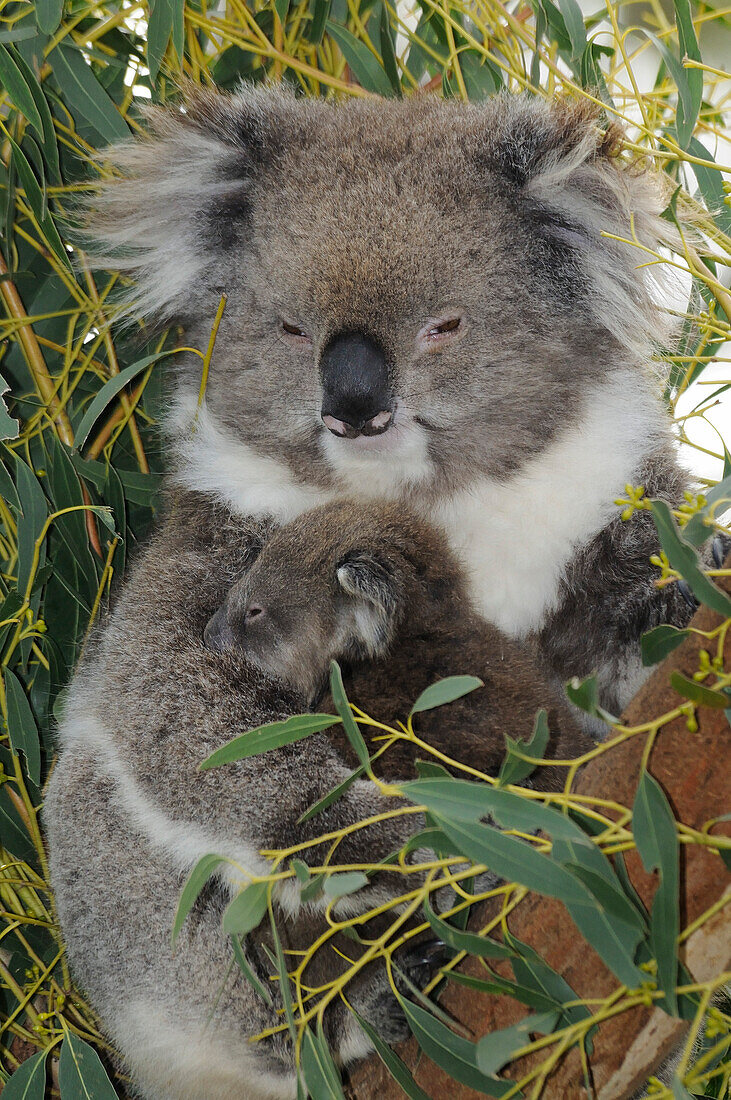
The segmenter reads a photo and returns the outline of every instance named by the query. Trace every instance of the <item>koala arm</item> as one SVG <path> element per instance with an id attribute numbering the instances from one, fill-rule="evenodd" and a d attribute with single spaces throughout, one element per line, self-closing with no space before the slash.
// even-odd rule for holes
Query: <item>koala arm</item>
<path id="1" fill-rule="evenodd" d="M 151 842 L 165 849 L 183 870 L 208 851 L 225 855 L 250 872 L 261 873 L 268 869 L 259 849 L 287 848 L 395 808 L 396 802 L 381 795 L 374 785 L 364 782 L 353 784 L 339 801 L 305 826 L 296 823 L 304 811 L 349 775 L 350 769 L 324 734 L 223 767 L 200 772 L 199 765 L 216 749 L 244 730 L 308 710 L 306 701 L 254 672 L 236 652 L 211 653 L 203 646 L 203 628 L 241 567 L 252 542 L 266 536 L 260 525 L 236 519 L 203 500 L 183 499 L 143 554 L 111 618 L 73 684 L 61 735 L 66 744 L 78 738 L 90 744 L 116 783 L 117 796 Z M 400 847 L 418 826 L 411 814 L 354 833 L 339 847 L 338 861 L 372 862 Z M 316 863 L 324 852 L 308 849 L 302 857 Z"/>

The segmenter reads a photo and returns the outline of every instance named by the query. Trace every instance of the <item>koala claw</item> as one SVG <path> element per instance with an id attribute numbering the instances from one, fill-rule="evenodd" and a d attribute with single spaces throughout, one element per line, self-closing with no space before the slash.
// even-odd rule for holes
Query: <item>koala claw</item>
<path id="1" fill-rule="evenodd" d="M 402 970 L 413 984 L 419 987 L 426 985 L 453 953 L 441 939 L 435 938 L 427 941 L 422 941 L 405 950 L 398 958 L 398 964 Z"/>
<path id="2" fill-rule="evenodd" d="M 694 596 L 690 587 L 685 579 L 680 579 L 677 583 L 677 587 L 678 591 L 684 600 L 694 611 L 698 608 L 699 604 Z"/>
<path id="3" fill-rule="evenodd" d="M 719 569 L 723 567 L 724 559 L 724 552 L 725 542 L 723 538 L 720 534 L 716 534 L 713 539 L 711 545 L 712 558 L 715 565 Z"/>

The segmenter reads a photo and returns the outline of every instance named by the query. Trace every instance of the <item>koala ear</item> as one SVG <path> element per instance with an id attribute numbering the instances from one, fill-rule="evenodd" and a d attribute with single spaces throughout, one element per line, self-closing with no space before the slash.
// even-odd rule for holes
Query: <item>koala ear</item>
<path id="1" fill-rule="evenodd" d="M 290 95 L 268 89 L 253 89 L 231 96 L 190 86 L 181 106 L 147 109 L 148 135 L 111 146 L 100 154 L 97 161 L 116 170 L 89 199 L 81 216 L 80 242 L 96 266 L 128 272 L 136 282 L 124 303 L 126 313 L 165 320 L 184 315 L 193 295 L 198 304 L 215 257 L 241 240 L 250 219 L 253 182 L 257 172 L 279 155 L 286 119 L 294 101 Z M 220 288 L 207 288 L 212 297 L 220 297 Z"/>
<path id="2" fill-rule="evenodd" d="M 398 605 L 398 586 L 395 578 L 386 565 L 370 554 L 358 552 L 350 555 L 341 562 L 337 569 L 337 578 L 342 590 L 356 601 L 356 625 L 358 636 L 357 640 L 364 646 L 369 657 L 377 657 L 385 652 L 392 638 L 397 621 Z"/>
<path id="3" fill-rule="evenodd" d="M 646 263 L 649 257 L 631 242 L 653 249 L 673 241 L 677 234 L 658 216 L 666 204 L 659 178 L 624 163 L 619 156 L 621 130 L 614 125 L 602 131 L 597 108 L 586 100 L 549 102 L 536 97 L 500 95 L 483 108 L 484 138 L 480 159 L 487 168 L 505 180 L 526 220 L 537 250 L 549 248 L 552 260 L 579 271 L 597 319 L 623 345 L 644 356 L 648 351 L 649 333 L 663 333 L 657 302 L 660 281 L 667 278 L 667 272 Z"/>

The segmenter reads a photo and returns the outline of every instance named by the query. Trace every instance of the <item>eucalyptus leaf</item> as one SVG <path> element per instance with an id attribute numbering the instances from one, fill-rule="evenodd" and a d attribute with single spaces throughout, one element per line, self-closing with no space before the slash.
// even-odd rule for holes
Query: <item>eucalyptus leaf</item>
<path id="1" fill-rule="evenodd" d="M 3 671 L 8 715 L 7 719 L 10 742 L 15 753 L 23 752 L 29 776 L 37 786 L 41 782 L 41 760 L 39 734 L 29 701 L 21 684 L 14 672 L 7 668 Z"/>
<path id="2" fill-rule="evenodd" d="M 44 1100 L 46 1092 L 46 1068 L 47 1050 L 42 1050 L 21 1063 L 2 1088 L 3 1100 Z"/>
<path id="3" fill-rule="evenodd" d="M 478 957 L 507 958 L 514 954 L 511 948 L 488 937 L 458 929 L 437 915 L 430 906 L 429 901 L 425 899 L 423 905 L 424 911 L 428 921 L 437 936 L 448 946 L 457 951 L 465 951 L 469 954 Z"/>
<path id="4" fill-rule="evenodd" d="M 412 715 L 436 708 L 454 701 L 479 688 L 484 686 L 483 681 L 473 676 L 453 676 L 438 681 L 424 690 L 418 697 L 411 710 Z"/>
<path id="5" fill-rule="evenodd" d="M 52 64 L 55 78 L 74 116 L 91 124 L 105 142 L 112 142 L 129 138 L 130 132 L 127 124 L 79 51 L 64 45 L 58 45 L 49 55 L 48 61 Z"/>
<path id="6" fill-rule="evenodd" d="M 95 1050 L 86 1042 L 67 1029 L 61 1048 L 58 1072 L 61 1096 L 78 1100 L 117 1100 L 117 1095 Z"/>
<path id="7" fill-rule="evenodd" d="M 174 944 L 185 920 L 207 882 L 225 860 L 223 856 L 208 854 L 200 858 L 191 871 L 183 887 L 178 903 L 172 929 L 172 940 Z"/>
<path id="8" fill-rule="evenodd" d="M 257 727 L 238 736 L 215 751 L 199 765 L 200 770 L 206 770 L 261 754 L 295 742 L 340 723 L 341 719 L 335 716 L 323 714 L 305 714 Z"/>
<path id="9" fill-rule="evenodd" d="M 655 779 L 644 770 L 641 776 L 633 807 L 632 825 L 635 842 L 646 871 L 659 870 L 660 884 L 653 900 L 651 915 L 650 946 L 658 967 L 658 983 L 665 996 L 661 1006 L 672 1015 L 678 1016 L 678 1002 L 676 990 L 678 975 L 678 952 L 677 943 L 680 922 L 679 905 L 679 843 L 675 820 L 664 792 Z"/>
<path id="10" fill-rule="evenodd" d="M 267 882 L 249 884 L 230 902 L 224 912 L 222 920 L 223 931 L 230 935 L 245 935 L 257 928 L 267 911 L 269 887 Z"/>
<path id="11" fill-rule="evenodd" d="M 716 586 L 701 570 L 698 555 L 694 547 L 684 540 L 666 502 L 652 499 L 651 504 L 653 518 L 659 535 L 661 545 L 672 568 L 678 571 L 688 583 L 697 599 L 726 618 L 731 617 L 731 597 Z"/>
<path id="12" fill-rule="evenodd" d="M 352 1009 L 351 1011 L 374 1046 L 376 1052 L 392 1077 L 410 1100 L 431 1100 L 416 1083 L 410 1071 L 389 1045 L 385 1043 L 376 1030 L 365 1019 Z"/>
<path id="13" fill-rule="evenodd" d="M 646 632 L 641 639 L 641 650 L 642 662 L 645 667 L 650 667 L 660 662 L 679 646 L 690 634 L 689 630 L 680 629 L 669 624 L 662 624 Z"/>
<path id="14" fill-rule="evenodd" d="M 369 768 L 370 760 L 366 744 L 354 719 L 344 688 L 340 666 L 334 661 L 330 662 L 330 691 L 334 704 L 342 722 L 345 734 L 356 754 L 361 766 L 365 769 Z"/>
<path id="15" fill-rule="evenodd" d="M 337 44 L 354 75 L 363 88 L 380 95 L 388 97 L 393 96 L 394 92 L 391 82 L 381 62 L 362 41 L 358 39 L 346 28 L 328 19 L 326 26 L 328 34 Z"/>
<path id="16" fill-rule="evenodd" d="M 398 999 L 410 1027 L 420 1047 L 430 1059 L 456 1081 L 482 1094 L 493 1097 L 502 1097 L 514 1087 L 514 1083 L 485 1076 L 477 1065 L 476 1044 L 456 1034 L 425 1009 L 398 995 Z M 522 1097 L 524 1093 L 517 1091 L 513 1096 Z"/>

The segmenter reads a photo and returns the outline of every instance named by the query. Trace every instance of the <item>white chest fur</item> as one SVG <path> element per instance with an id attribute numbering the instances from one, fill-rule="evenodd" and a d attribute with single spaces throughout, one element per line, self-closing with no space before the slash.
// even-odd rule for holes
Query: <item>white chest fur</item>
<path id="1" fill-rule="evenodd" d="M 425 489 L 424 517 L 440 525 L 469 574 L 474 602 L 485 617 L 512 635 L 521 636 L 539 627 L 555 606 L 562 572 L 576 549 L 599 532 L 617 510 L 614 503 L 646 454 L 655 449 L 667 426 L 657 402 L 648 393 L 647 380 L 629 372 L 620 373 L 589 395 L 582 410 L 570 410 L 565 430 L 507 481 L 478 478 L 466 489 L 437 501 Z M 188 488 L 209 491 L 240 514 L 271 515 L 284 521 L 335 496 L 379 495 L 379 478 L 363 479 L 361 493 L 347 468 L 343 472 L 343 489 L 327 493 L 296 481 L 284 464 L 259 455 L 223 430 L 203 408 L 194 435 L 180 430 L 194 409 L 181 402 L 176 413 L 179 465 L 176 481 Z M 398 469 L 398 455 L 388 455 L 387 497 L 394 496 L 394 468 Z M 413 480 L 408 461 L 404 468 L 404 492 Z"/>

